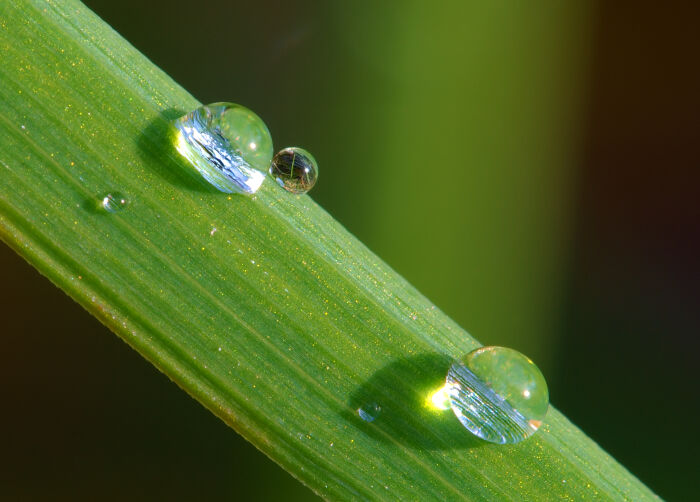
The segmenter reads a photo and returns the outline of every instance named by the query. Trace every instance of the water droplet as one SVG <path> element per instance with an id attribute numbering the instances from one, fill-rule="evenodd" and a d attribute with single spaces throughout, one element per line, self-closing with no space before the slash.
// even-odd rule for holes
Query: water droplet
<path id="1" fill-rule="evenodd" d="M 295 147 L 290 147 L 279 151 L 272 160 L 269 170 L 270 175 L 277 181 L 277 183 L 288 191 L 295 194 L 305 194 L 313 187 L 317 180 L 319 171 L 317 163 L 313 156 L 307 151 L 301 148 Z"/>
<path id="2" fill-rule="evenodd" d="M 99 204 L 101 208 L 108 212 L 113 213 L 120 211 L 124 209 L 128 206 L 129 202 L 128 198 L 124 194 L 117 192 L 113 192 L 107 194 L 101 198 Z"/>
<path id="3" fill-rule="evenodd" d="M 382 409 L 380 405 L 376 402 L 372 402 L 362 406 L 358 410 L 358 414 L 362 420 L 372 423 L 381 413 Z"/>
<path id="4" fill-rule="evenodd" d="M 452 365 L 447 374 L 446 382 L 452 410 L 465 427 L 479 437 L 487 441 L 500 444 L 516 443 L 527 438 L 536 432 L 547 412 L 549 400 L 546 382 L 541 372 L 530 359 L 513 349 L 492 346 L 476 349 Z"/>
<path id="5" fill-rule="evenodd" d="M 223 192 L 230 193 L 234 192 L 252 194 L 258 190 L 264 180 L 264 173 L 272 157 L 272 139 L 264 122 L 252 111 L 240 105 L 225 102 L 202 106 L 178 119 L 174 123 L 177 133 L 174 144 L 179 153 L 188 160 L 207 181 Z"/>

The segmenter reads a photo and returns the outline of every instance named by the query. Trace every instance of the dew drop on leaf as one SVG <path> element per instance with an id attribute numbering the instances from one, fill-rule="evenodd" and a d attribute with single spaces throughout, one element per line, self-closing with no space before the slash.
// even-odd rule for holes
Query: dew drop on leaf
<path id="1" fill-rule="evenodd" d="M 119 192 L 112 192 L 105 195 L 101 198 L 99 202 L 99 206 L 105 211 L 110 213 L 114 213 L 122 210 L 126 208 L 129 204 L 129 199 L 123 194 Z"/>
<path id="2" fill-rule="evenodd" d="M 531 360 L 522 354 L 510 348 L 489 346 L 474 350 L 452 365 L 447 373 L 446 386 L 450 401 L 451 408 L 463 426 L 477 436 L 489 442 L 500 444 L 510 444 L 519 442 L 529 437 L 537 431 L 546 415 L 549 403 L 548 389 L 543 375 Z"/>
<path id="3" fill-rule="evenodd" d="M 247 108 L 233 103 L 221 102 L 200 107 L 176 120 L 174 124 L 177 133 L 174 140 L 177 151 L 210 183 L 219 190 L 226 193 L 235 193 L 253 194 L 260 188 L 273 153 L 271 136 L 264 122 L 253 112 Z"/>
<path id="4" fill-rule="evenodd" d="M 381 414 L 382 410 L 381 406 L 375 402 L 370 402 L 358 408 L 358 414 L 362 420 L 368 422 L 372 422 Z"/>
<path id="5" fill-rule="evenodd" d="M 317 180 L 319 172 L 317 163 L 312 154 L 302 148 L 294 147 L 290 147 L 279 151 L 273 158 L 269 169 L 269 173 L 277 182 L 282 187 L 288 191 L 295 194 L 305 194 L 314 186 Z"/>

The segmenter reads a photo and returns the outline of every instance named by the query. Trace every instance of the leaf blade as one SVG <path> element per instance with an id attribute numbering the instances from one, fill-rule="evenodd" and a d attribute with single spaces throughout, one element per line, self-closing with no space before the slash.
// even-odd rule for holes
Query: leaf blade
<path id="1" fill-rule="evenodd" d="M 188 180 L 168 142 L 168 118 L 199 103 L 78 3 L 10 2 L 0 7 L 2 64 L 0 126 L 1 238 L 193 396 L 318 493 L 331 498 L 492 499 L 591 497 L 643 500 L 654 495 L 553 409 L 544 430 L 522 445 L 501 447 L 458 440 L 450 416 L 428 422 L 435 427 L 426 429 L 419 403 L 391 389 L 412 390 L 403 377 L 413 375 L 426 384 L 440 379 L 439 370 L 427 375 L 420 361 L 432 360 L 436 366 L 479 345 L 307 197 L 294 198 L 268 183 L 255 199 L 225 196 Z M 355 396 L 367 388 L 381 396 L 395 423 L 368 427 L 356 417 Z M 118 188 L 133 200 L 125 211 L 109 216 L 93 209 L 98 196 Z M 410 442 L 412 433 L 426 436 L 420 448 Z"/>

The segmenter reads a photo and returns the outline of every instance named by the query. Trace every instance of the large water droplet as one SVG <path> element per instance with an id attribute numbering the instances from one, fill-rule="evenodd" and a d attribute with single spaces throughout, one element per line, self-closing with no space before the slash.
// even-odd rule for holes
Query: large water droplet
<path id="1" fill-rule="evenodd" d="M 317 180 L 318 176 L 318 165 L 312 154 L 302 148 L 294 147 L 290 147 L 279 151 L 272 160 L 269 170 L 270 175 L 277 181 L 277 183 L 288 191 L 297 194 L 303 194 L 309 191 L 313 187 Z"/>
<path id="2" fill-rule="evenodd" d="M 123 194 L 119 192 L 112 192 L 105 195 L 101 198 L 99 202 L 99 206 L 103 209 L 108 212 L 113 213 L 120 211 L 124 209 L 128 206 L 129 202 L 128 198 Z"/>
<path id="3" fill-rule="evenodd" d="M 381 406 L 375 402 L 371 402 L 361 406 L 358 410 L 358 414 L 362 420 L 368 422 L 372 422 L 381 414 L 382 410 Z"/>
<path id="4" fill-rule="evenodd" d="M 475 435 L 487 441 L 500 444 L 518 443 L 535 433 L 540 426 L 547 412 L 549 401 L 547 385 L 542 373 L 529 358 L 512 349 L 501 347 L 482 347 L 471 352 L 451 366 L 447 374 L 446 383 L 452 409 L 462 424 Z"/>
<path id="5" fill-rule="evenodd" d="M 258 190 L 264 180 L 264 173 L 270 162 L 273 153 L 271 136 L 264 122 L 252 111 L 240 105 L 223 102 L 202 106 L 178 119 L 174 123 L 178 133 L 175 139 L 175 146 L 179 153 L 188 160 L 207 181 L 223 192 L 230 193 L 234 192 L 252 194 Z"/>

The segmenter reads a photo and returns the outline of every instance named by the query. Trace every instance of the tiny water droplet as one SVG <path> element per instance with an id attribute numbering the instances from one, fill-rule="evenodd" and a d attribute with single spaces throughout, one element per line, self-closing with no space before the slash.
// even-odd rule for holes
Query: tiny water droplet
<path id="1" fill-rule="evenodd" d="M 317 163 L 312 154 L 302 148 L 294 147 L 290 147 L 279 151 L 273 158 L 269 169 L 269 173 L 277 182 L 282 187 L 288 191 L 295 194 L 305 194 L 313 187 L 317 180 L 319 171 Z"/>
<path id="2" fill-rule="evenodd" d="M 124 209 L 129 205 L 129 201 L 127 197 L 123 194 L 119 192 L 113 192 L 107 194 L 100 199 L 100 207 L 108 212 L 113 213 L 120 211 Z"/>
<path id="3" fill-rule="evenodd" d="M 232 103 L 221 102 L 200 107 L 173 122 L 176 129 L 175 146 L 179 153 L 189 161 L 205 179 L 219 190 L 228 193 L 234 192 L 252 194 L 258 190 L 264 180 L 264 173 L 272 157 L 272 139 L 264 122 L 252 111 L 242 106 Z"/>
<path id="4" fill-rule="evenodd" d="M 361 407 L 357 410 L 359 415 L 361 419 L 367 422 L 372 422 L 381 414 L 382 410 L 381 406 L 375 402 L 371 402 Z"/>
<path id="5" fill-rule="evenodd" d="M 540 426 L 547 412 L 549 401 L 548 391 L 545 379 L 540 371 L 530 359 L 513 349 L 489 346 L 476 349 L 451 366 L 447 374 L 446 385 L 452 410 L 462 424 L 475 435 L 487 441 L 500 444 L 512 444 L 523 440 L 535 433 Z"/>

